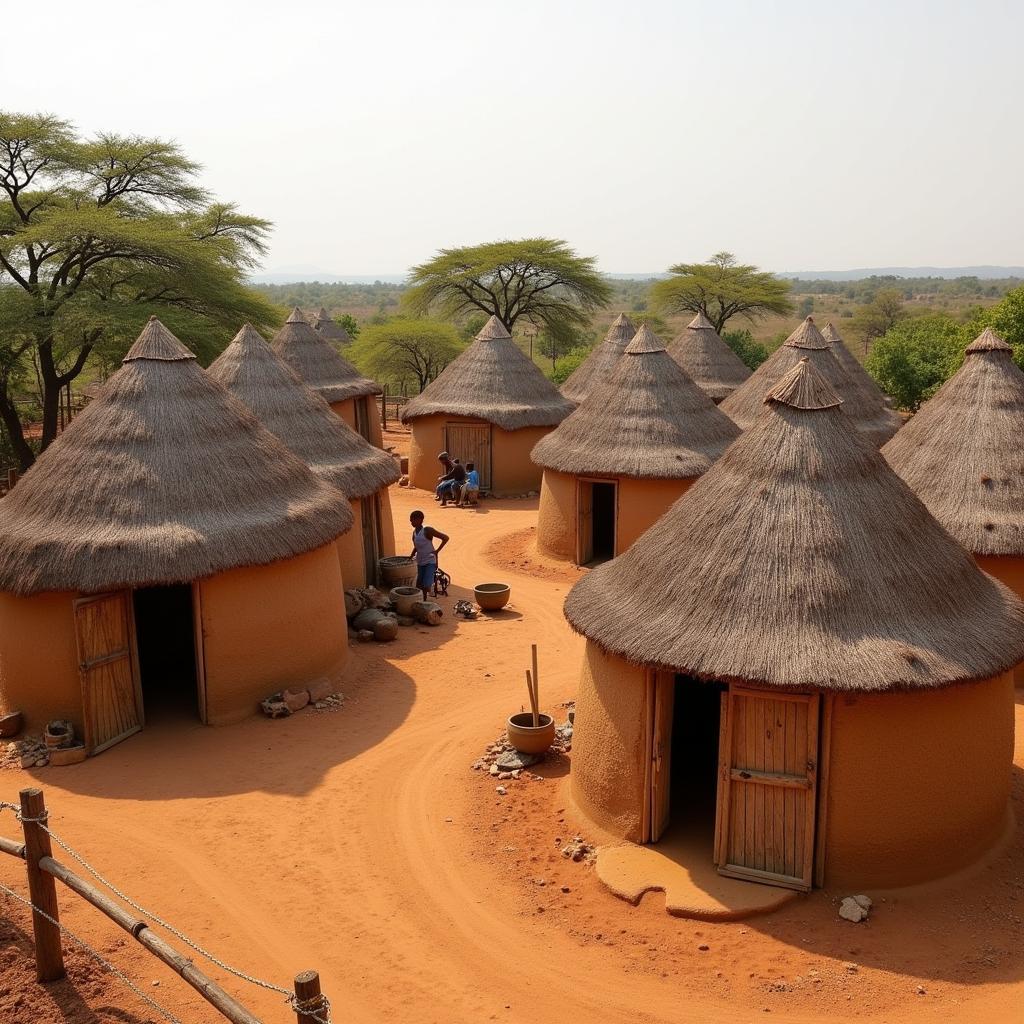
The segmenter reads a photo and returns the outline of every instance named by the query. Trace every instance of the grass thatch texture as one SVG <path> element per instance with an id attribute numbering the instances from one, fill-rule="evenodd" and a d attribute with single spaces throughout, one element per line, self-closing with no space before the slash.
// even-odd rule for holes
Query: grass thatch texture
<path id="1" fill-rule="evenodd" d="M 613 371 L 626 347 L 635 335 L 637 329 L 625 313 L 620 313 L 611 324 L 602 342 L 596 346 L 586 359 L 563 383 L 561 389 L 562 394 L 571 401 L 578 404 L 584 400 L 595 385 L 606 381 Z"/>
<path id="2" fill-rule="evenodd" d="M 713 324 L 702 314 L 697 314 L 687 326 L 669 345 L 669 353 L 692 379 L 713 401 L 720 402 L 729 396 L 750 377 L 751 372 L 715 331 Z"/>

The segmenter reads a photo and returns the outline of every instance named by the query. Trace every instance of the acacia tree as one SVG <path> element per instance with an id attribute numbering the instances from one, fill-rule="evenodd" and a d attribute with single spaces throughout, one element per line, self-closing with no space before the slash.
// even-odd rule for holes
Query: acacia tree
<path id="1" fill-rule="evenodd" d="M 459 320 L 475 312 L 496 316 L 511 333 L 519 320 L 532 323 L 554 339 L 569 340 L 587 328 L 594 310 L 609 303 L 613 290 L 596 269 L 596 258 L 578 256 L 565 241 L 541 238 L 493 242 L 475 246 L 441 250 L 434 258 L 411 269 L 410 287 L 402 296 L 406 308 L 419 316 L 434 312 Z"/>
<path id="2" fill-rule="evenodd" d="M 677 264 L 669 268 L 670 277 L 656 282 L 651 286 L 650 296 L 653 306 L 667 314 L 691 312 L 705 314 L 720 335 L 727 321 L 738 314 L 752 321 L 771 314 L 787 315 L 793 311 L 793 305 L 789 297 L 790 283 L 752 265 L 739 265 L 732 253 L 719 252 L 702 264 Z"/>
<path id="3" fill-rule="evenodd" d="M 419 391 L 424 389 L 465 346 L 452 325 L 433 320 L 396 317 L 383 323 L 367 325 L 345 354 L 367 375 L 379 380 L 403 383 L 410 380 L 415 381 Z"/>
<path id="4" fill-rule="evenodd" d="M 80 375 L 91 358 L 113 365 L 151 314 L 159 314 L 173 330 L 182 331 L 201 355 L 212 356 L 244 319 L 267 331 L 280 320 L 273 305 L 244 286 L 244 275 L 264 251 L 269 222 L 240 213 L 233 205 L 215 202 L 195 181 L 198 168 L 173 142 L 107 133 L 90 139 L 78 137 L 69 123 L 50 115 L 24 115 L 0 112 L 0 418 L 22 469 L 33 463 L 36 452 L 26 436 L 26 419 L 16 403 L 35 377 L 42 419 L 41 450 L 57 436 L 60 391 Z"/>

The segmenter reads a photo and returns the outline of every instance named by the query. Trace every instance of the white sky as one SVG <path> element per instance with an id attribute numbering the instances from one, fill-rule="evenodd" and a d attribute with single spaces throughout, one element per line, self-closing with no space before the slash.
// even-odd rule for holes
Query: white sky
<path id="1" fill-rule="evenodd" d="M 1019 0 L 849 0 L 845 3 L 723 0 L 464 0 L 351 2 L 142 0 L 101 9 L 77 0 L 52 0 L 38 10 L 31 33 L 12 30 L 0 48 L 0 107 L 55 112 L 88 131 L 109 130 L 172 137 L 205 166 L 204 183 L 220 196 L 276 223 L 267 270 L 312 269 L 344 274 L 400 273 L 444 246 L 539 234 L 563 238 L 611 272 L 655 271 L 723 249 L 773 270 L 893 265 L 1024 264 L 1022 185 L 1024 178 L 1024 4 Z"/>

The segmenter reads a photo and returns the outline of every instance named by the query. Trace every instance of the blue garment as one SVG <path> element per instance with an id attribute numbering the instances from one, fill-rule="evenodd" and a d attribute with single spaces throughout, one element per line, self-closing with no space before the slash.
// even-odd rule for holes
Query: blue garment
<path id="1" fill-rule="evenodd" d="M 417 587 L 422 590 L 429 590 L 433 585 L 437 568 L 437 562 L 432 562 L 425 564 L 419 565 L 417 569 Z"/>
<path id="2" fill-rule="evenodd" d="M 466 489 L 473 491 L 479 491 L 480 481 L 479 472 L 474 469 L 467 472 L 466 485 Z"/>

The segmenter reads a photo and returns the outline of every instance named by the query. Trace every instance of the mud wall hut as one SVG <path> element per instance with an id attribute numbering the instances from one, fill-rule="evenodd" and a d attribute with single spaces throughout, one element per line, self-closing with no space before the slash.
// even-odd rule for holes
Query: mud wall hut
<path id="1" fill-rule="evenodd" d="M 604 382 L 613 371 L 625 349 L 636 333 L 636 328 L 627 315 L 621 312 L 611 324 L 602 342 L 596 346 L 579 367 L 565 380 L 560 389 L 562 394 L 571 401 L 578 404 L 584 400 L 596 384 Z"/>
<path id="2" fill-rule="evenodd" d="M 1024 374 L 1013 361 L 1013 349 L 989 327 L 966 349 L 964 361 L 960 368 L 882 450 L 882 454 L 952 536 L 973 555 L 980 566 L 1024 598 Z M 1024 687 L 1024 665 L 1016 669 L 1016 685 Z"/>
<path id="3" fill-rule="evenodd" d="M 822 885 L 863 888 L 907 885 L 954 872 L 991 850 L 1007 828 L 1013 749 L 1013 690 L 1009 670 L 1024 654 L 1024 606 L 1003 584 L 983 573 L 840 411 L 840 399 L 806 360 L 777 382 L 757 420 L 651 530 L 620 557 L 593 570 L 572 589 L 564 605 L 568 621 L 588 639 L 576 706 L 571 791 L 581 811 L 615 835 L 633 842 L 655 842 L 672 827 L 692 831 L 722 874 L 799 889 Z"/>
<path id="4" fill-rule="evenodd" d="M 347 658 L 346 624 L 336 538 L 353 524 L 349 504 L 337 490 L 319 479 L 198 365 L 192 353 L 153 318 L 101 392 L 48 449 L 0 505 L 0 701 L 7 711 L 22 710 L 28 729 L 40 729 L 50 718 L 70 719 L 92 753 L 123 739 L 170 705 L 214 725 L 235 721 L 255 712 L 260 699 L 285 686 L 301 688 L 321 679 L 339 681 Z"/>
<path id="5" fill-rule="evenodd" d="M 465 463 L 474 462 L 480 474 L 482 490 L 499 495 L 539 490 L 542 470 L 530 458 L 536 443 L 573 410 L 573 404 L 559 393 L 532 361 L 516 346 L 504 325 L 493 315 L 474 340 L 422 393 L 409 401 L 401 410 L 401 420 L 411 426 L 410 484 L 433 491 L 440 470 L 437 454 L 445 450 Z"/>
<path id="6" fill-rule="evenodd" d="M 309 466 L 313 473 L 339 489 L 351 504 L 354 526 L 337 539 L 343 580 L 347 587 L 360 587 L 377 582 L 378 559 L 395 554 L 395 538 L 388 487 L 400 477 L 399 461 L 359 435 L 320 398 L 271 348 L 253 327 L 246 324 L 207 372 L 245 405 L 272 434 Z"/>
<path id="7" fill-rule="evenodd" d="M 721 338 L 708 318 L 699 312 L 670 345 L 668 351 L 695 383 L 716 403 L 722 402 L 750 377 L 751 371 Z"/>
<path id="8" fill-rule="evenodd" d="M 272 347 L 311 389 L 317 392 L 346 423 L 372 444 L 381 447 L 383 442 L 380 415 L 376 400 L 382 389 L 373 381 L 362 376 L 354 366 L 342 357 L 327 339 L 319 334 L 307 321 L 296 306 L 272 342 Z"/>
<path id="9" fill-rule="evenodd" d="M 596 382 L 580 406 L 533 449 L 533 461 L 543 468 L 537 538 L 541 551 L 580 564 L 606 560 L 624 551 L 662 515 L 740 434 L 739 428 L 715 406 L 711 399 L 690 379 L 647 325 L 643 325 L 618 359 L 607 380 Z"/>

